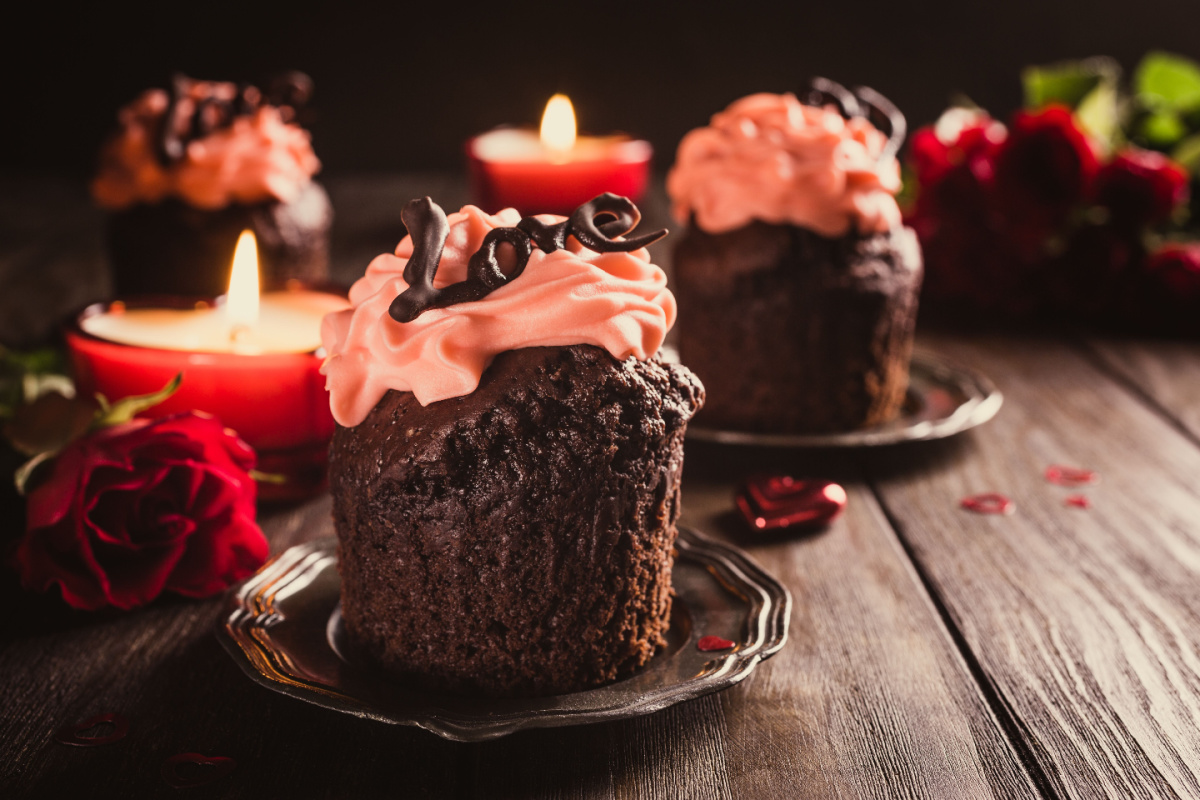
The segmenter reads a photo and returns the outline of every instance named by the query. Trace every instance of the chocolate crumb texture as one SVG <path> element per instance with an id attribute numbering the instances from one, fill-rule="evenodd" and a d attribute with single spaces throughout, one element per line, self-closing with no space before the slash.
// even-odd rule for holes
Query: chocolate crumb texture
<path id="1" fill-rule="evenodd" d="M 352 642 L 393 676 L 436 690 L 494 695 L 545 695 L 579 690 L 626 676 L 647 662 L 664 643 L 671 605 L 671 575 L 686 422 L 704 402 L 704 389 L 688 369 L 651 360 L 617 360 L 600 347 L 579 345 L 520 349 L 498 355 L 474 393 L 421 406 L 410 392 L 389 392 L 358 427 L 337 429 L 331 447 L 331 484 L 339 543 L 343 617 Z"/>
<path id="2" fill-rule="evenodd" d="M 923 272 L 919 245 L 911 228 L 864 236 L 853 233 L 833 240 L 798 226 L 755 222 L 736 230 L 714 235 L 692 224 L 677 243 L 674 253 L 674 292 L 679 305 L 678 340 L 681 359 L 704 380 L 708 400 L 697 422 L 708 427 L 770 433 L 808 433 L 849 430 L 883 423 L 898 415 L 906 395 L 919 291 Z"/>

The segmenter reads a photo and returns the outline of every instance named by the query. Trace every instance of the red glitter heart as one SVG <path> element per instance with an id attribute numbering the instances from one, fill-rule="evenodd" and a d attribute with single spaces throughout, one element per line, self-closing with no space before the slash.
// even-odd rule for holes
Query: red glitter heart
<path id="1" fill-rule="evenodd" d="M 790 528 L 809 528 L 828 524 L 840 515 L 847 503 L 847 494 L 841 485 L 825 480 L 796 480 L 789 476 L 751 476 L 735 496 L 736 504 L 748 523 L 756 530 L 768 530 Z"/>
<path id="2" fill-rule="evenodd" d="M 1095 471 L 1061 465 L 1051 465 L 1044 471 L 1045 478 L 1050 482 L 1061 486 L 1074 487 L 1097 483 L 1100 477 Z"/>
<path id="3" fill-rule="evenodd" d="M 1083 509 L 1087 509 L 1091 508 L 1092 504 L 1089 498 L 1084 495 L 1071 495 L 1065 498 L 1065 504 L 1071 506 Z"/>
<path id="4" fill-rule="evenodd" d="M 717 636 L 709 635 L 701 638 L 697 643 L 697 649 L 701 651 L 716 651 L 732 649 L 735 645 L 734 642 Z"/>
<path id="5" fill-rule="evenodd" d="M 197 753 L 181 753 L 164 760 L 161 771 L 162 779 L 175 788 L 187 788 L 207 784 L 223 778 L 233 772 L 237 765 L 234 759 L 221 756 L 207 756 Z"/>
<path id="6" fill-rule="evenodd" d="M 129 728 L 129 720 L 118 713 L 106 713 L 60 729 L 55 734 L 55 738 L 62 744 L 87 747 L 110 744 L 125 738 Z M 86 731 L 103 725 L 111 725 L 113 730 L 103 735 L 83 735 Z"/>
<path id="7" fill-rule="evenodd" d="M 979 514 L 1012 514 L 1016 508 L 1012 500 L 1002 494 L 993 492 L 981 494 L 964 498 L 960 502 L 961 507 Z"/>

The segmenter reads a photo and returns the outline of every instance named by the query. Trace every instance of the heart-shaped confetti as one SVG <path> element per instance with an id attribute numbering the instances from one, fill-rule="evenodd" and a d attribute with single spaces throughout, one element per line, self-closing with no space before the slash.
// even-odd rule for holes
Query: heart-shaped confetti
<path id="1" fill-rule="evenodd" d="M 56 731 L 55 738 L 62 744 L 85 747 L 107 745 L 123 739 L 129 731 L 129 720 L 118 713 L 107 713 L 96 716 L 73 725 L 68 725 Z"/>
<path id="2" fill-rule="evenodd" d="M 1098 473 L 1092 470 L 1060 465 L 1051 465 L 1044 471 L 1045 478 L 1050 482 L 1061 486 L 1076 487 L 1097 483 L 1099 479 Z"/>
<path id="3" fill-rule="evenodd" d="M 1087 496 L 1077 494 L 1066 497 L 1064 501 L 1066 505 L 1083 509 L 1087 509 L 1091 508 L 1092 504 L 1090 500 Z"/>
<path id="4" fill-rule="evenodd" d="M 995 514 L 1006 515 L 1015 512 L 1015 505 L 1012 500 L 1002 494 L 993 492 L 963 498 L 960 502 L 962 508 L 981 514 Z"/>
<path id="5" fill-rule="evenodd" d="M 718 651 L 731 649 L 735 646 L 735 642 L 716 636 L 708 635 L 701 638 L 697 643 L 697 649 L 701 651 Z"/>
<path id="6" fill-rule="evenodd" d="M 174 788 L 188 788 L 214 782 L 232 773 L 238 764 L 234 759 L 221 756 L 208 756 L 197 753 L 182 753 L 170 757 L 163 762 L 161 773 L 164 780 Z"/>
<path id="7" fill-rule="evenodd" d="M 769 530 L 791 528 L 812 528 L 828 524 L 838 517 L 847 505 L 847 493 L 841 485 L 825 480 L 797 480 L 789 476 L 753 476 L 746 481 L 735 497 L 738 508 L 749 524 L 756 530 Z"/>

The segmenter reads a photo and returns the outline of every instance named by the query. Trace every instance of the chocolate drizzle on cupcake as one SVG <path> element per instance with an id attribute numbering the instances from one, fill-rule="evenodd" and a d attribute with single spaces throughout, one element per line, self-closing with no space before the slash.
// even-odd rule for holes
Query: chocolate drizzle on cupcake
<path id="1" fill-rule="evenodd" d="M 630 252 L 643 248 L 667 235 L 666 229 L 625 240 L 612 238 L 628 233 L 640 222 L 641 214 L 631 200 L 606 192 L 580 206 L 569 218 L 555 224 L 547 224 L 534 217 L 523 217 L 516 226 L 491 229 L 468 262 L 467 279 L 440 289 L 434 287 L 433 282 L 449 232 L 449 225 L 444 210 L 428 197 L 411 200 L 402 211 L 402 219 L 412 238 L 414 249 L 402 275 L 409 287 L 394 299 L 389 308 L 389 315 L 399 323 L 413 322 L 426 310 L 480 300 L 494 290 L 519 277 L 524 270 L 535 246 L 546 253 L 565 248 L 568 236 L 574 236 L 581 245 L 596 252 Z M 515 260 L 506 273 L 500 263 L 497 251 L 502 243 L 513 247 Z"/>
<path id="2" fill-rule="evenodd" d="M 905 117 L 890 100 L 869 87 L 862 86 L 849 89 L 834 81 L 821 77 L 815 77 L 810 80 L 808 89 L 800 94 L 800 99 L 808 105 L 821 106 L 833 104 L 846 119 L 865 117 L 880 130 L 887 134 L 888 140 L 879 157 L 880 161 L 895 157 L 905 139 L 907 126 Z"/>
<path id="3" fill-rule="evenodd" d="M 283 112 L 284 121 L 289 121 L 309 101 L 313 91 L 313 82 L 306 74 L 296 71 L 290 71 L 271 78 L 266 93 L 245 82 L 236 86 L 221 84 L 203 94 L 201 89 L 205 84 L 180 74 L 173 75 L 168 105 L 163 117 L 156 144 L 155 155 L 163 167 L 169 167 L 184 157 L 189 143 L 207 136 L 214 131 L 231 126 L 235 118 L 252 114 L 264 105 L 275 106 Z"/>

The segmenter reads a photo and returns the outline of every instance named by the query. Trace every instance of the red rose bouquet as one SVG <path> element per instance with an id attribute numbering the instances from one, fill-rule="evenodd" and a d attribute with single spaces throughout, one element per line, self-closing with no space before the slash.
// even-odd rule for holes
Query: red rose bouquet
<path id="1" fill-rule="evenodd" d="M 977 108 L 951 108 L 935 125 L 919 129 L 912 138 L 908 163 L 916 185 L 915 198 L 908 204 L 906 219 L 921 239 L 926 261 L 925 299 L 929 307 L 1018 318 L 1041 317 L 1133 330 L 1180 334 L 1200 334 L 1200 294 L 1195 287 L 1200 250 L 1185 243 L 1200 236 L 1187 206 L 1200 168 L 1200 67 L 1172 55 L 1150 54 L 1137 69 L 1132 93 L 1121 90 L 1117 65 L 1102 59 L 1026 71 L 1027 108 L 1014 114 L 1007 127 Z"/>
<path id="2" fill-rule="evenodd" d="M 17 473 L 17 486 L 26 492 L 27 526 L 11 558 L 25 588 L 44 592 L 57 585 L 69 606 L 90 610 L 108 606 L 130 609 L 150 602 L 166 590 L 190 597 L 208 597 L 251 574 L 265 561 L 269 547 L 256 522 L 255 454 L 251 448 L 211 416 L 192 412 L 156 419 L 133 418 L 135 413 L 165 398 L 178 382 L 156 395 L 126 399 L 110 407 L 105 402 L 89 416 L 75 411 L 51 414 L 63 439 L 44 450 Z M 34 434 L 39 426 L 38 403 L 26 410 L 23 431 Z M 28 450 L 41 449 L 18 437 L 16 443 Z"/>

